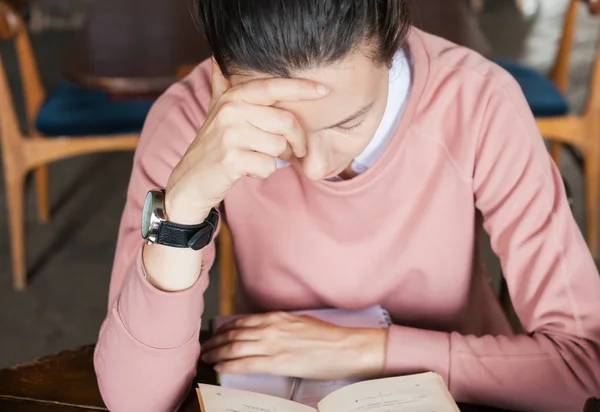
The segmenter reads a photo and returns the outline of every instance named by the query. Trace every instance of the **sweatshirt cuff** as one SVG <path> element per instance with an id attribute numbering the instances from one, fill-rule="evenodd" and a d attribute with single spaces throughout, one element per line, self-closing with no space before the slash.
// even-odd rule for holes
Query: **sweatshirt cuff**
<path id="1" fill-rule="evenodd" d="M 404 375 L 425 372 L 437 372 L 443 379 L 449 385 L 450 339 L 449 333 L 443 332 L 426 330 L 396 325 L 392 325 L 389 330 L 386 350 L 385 375 Z"/>
<path id="2" fill-rule="evenodd" d="M 117 308 L 120 318 L 128 332 L 138 341 L 148 346 L 159 349 L 171 349 L 181 346 L 190 340 L 201 329 L 201 317 L 204 307 L 203 294 L 208 285 L 208 269 L 203 266 L 199 278 L 193 286 L 185 290 L 176 292 L 165 292 L 154 287 L 145 277 L 145 271 L 142 256 L 143 244 L 141 244 L 137 251 L 136 259 L 129 276 L 127 276 L 117 303 Z"/>

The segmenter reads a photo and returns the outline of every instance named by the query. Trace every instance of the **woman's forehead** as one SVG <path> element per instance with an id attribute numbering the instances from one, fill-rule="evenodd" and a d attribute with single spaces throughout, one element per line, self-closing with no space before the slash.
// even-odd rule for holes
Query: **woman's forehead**
<path id="1" fill-rule="evenodd" d="M 381 86 L 388 83 L 387 68 L 374 64 L 372 60 L 362 56 L 355 56 L 332 65 L 304 71 L 300 73 L 294 73 L 294 77 L 309 79 L 324 85 L 329 89 L 329 94 L 320 99 L 295 102 L 281 102 L 275 106 L 294 113 L 307 129 L 319 130 L 334 124 L 357 112 L 366 105 L 378 100 L 380 94 L 388 89 Z M 231 77 L 232 86 L 239 85 L 249 81 L 269 77 L 258 73 L 254 74 L 235 75 Z"/>

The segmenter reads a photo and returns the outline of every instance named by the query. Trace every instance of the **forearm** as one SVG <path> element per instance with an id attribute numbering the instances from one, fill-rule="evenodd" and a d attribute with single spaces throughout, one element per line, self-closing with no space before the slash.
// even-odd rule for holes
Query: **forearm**
<path id="1" fill-rule="evenodd" d="M 199 334 L 203 309 L 203 294 L 208 284 L 208 272 L 214 260 L 215 250 L 212 243 L 199 252 L 170 249 L 155 245 L 144 245 L 140 231 L 144 201 L 148 191 L 166 187 L 169 177 L 204 122 L 210 89 L 210 61 L 198 70 L 198 75 L 189 77 L 186 83 L 174 85 L 156 101 L 146 120 L 136 152 L 125 208 L 121 222 L 110 286 L 108 313 L 101 330 L 94 358 L 94 363 L 102 396 L 111 411 L 174 411 L 189 388 L 195 372 L 199 350 Z"/>
<path id="2" fill-rule="evenodd" d="M 173 411 L 185 394 L 194 375 L 199 351 L 199 341 L 200 319 L 203 309 L 202 295 L 208 284 L 208 273 L 204 270 L 192 287 L 180 292 L 167 292 L 157 289 L 144 278 L 144 269 L 141 256 L 141 243 L 137 251 L 137 257 L 130 263 L 122 290 L 110 307 L 99 337 L 94 360 L 98 381 L 103 398 L 112 411 Z M 142 392 L 149 395 L 138 396 Z"/>
<path id="3" fill-rule="evenodd" d="M 146 244 L 143 250 L 143 259 L 147 280 L 155 287 L 163 291 L 172 292 L 186 290 L 196 283 L 201 272 L 202 266 L 203 250 L 196 251 L 189 249 L 177 248 L 155 244 L 150 245 Z"/>
<path id="4" fill-rule="evenodd" d="M 556 411 L 581 410 L 585 399 L 600 391 L 599 343 L 586 340 L 576 341 L 563 335 L 549 336 L 541 332 L 511 337 L 497 336 L 475 336 L 424 330 L 394 325 L 389 333 L 386 362 L 386 374 L 401 374 L 433 371 L 442 375 L 455 399 L 461 402 L 487 404 L 498 407 L 532 410 Z"/>
<path id="5" fill-rule="evenodd" d="M 193 335 L 187 342 L 180 346 L 169 349 L 152 348 L 137 341 L 128 332 L 118 318 L 116 311 L 109 314 L 103 326 L 94 356 L 94 365 L 97 376 L 100 393 L 109 410 L 116 412 L 151 412 L 170 412 L 175 411 L 184 398 L 196 373 L 196 367 L 199 350 L 199 343 L 197 335 Z"/>
<path id="6" fill-rule="evenodd" d="M 153 286 L 163 291 L 170 292 L 182 291 L 192 286 L 197 280 L 202 269 L 203 257 L 203 250 L 194 250 L 190 248 L 180 248 L 155 244 L 144 244 L 143 259 L 146 278 Z M 167 218 L 171 223 L 186 225 L 196 225 L 206 220 L 209 214 L 210 208 L 206 210 L 191 206 L 182 195 L 178 196 L 169 191 L 165 197 L 165 202 Z M 216 229 L 214 236 L 219 233 Z"/>

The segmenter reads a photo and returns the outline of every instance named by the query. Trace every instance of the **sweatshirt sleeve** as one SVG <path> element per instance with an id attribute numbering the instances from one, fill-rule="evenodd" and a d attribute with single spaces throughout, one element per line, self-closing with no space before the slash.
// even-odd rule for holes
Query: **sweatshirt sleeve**
<path id="1" fill-rule="evenodd" d="M 396 325 L 391 328 L 388 339 L 386 367 L 389 373 L 409 373 L 431 370 L 438 372 L 444 377 L 455 399 L 461 402 L 487 404 L 508 409 L 546 411 L 582 411 L 586 398 L 600 395 L 600 276 L 587 246 L 569 208 L 560 172 L 550 158 L 530 110 L 517 83 L 500 75 L 504 82 L 495 85 L 488 98 L 477 142 L 473 150 L 474 163 L 472 181 L 476 207 L 483 213 L 485 230 L 489 233 L 493 250 L 499 257 L 512 301 L 526 333 L 515 336 L 467 336 L 456 333 L 422 330 Z"/>
<path id="2" fill-rule="evenodd" d="M 206 106 L 210 96 L 207 65 L 203 63 L 186 80 L 173 86 L 155 102 L 146 120 L 135 156 L 124 210 L 120 226 L 110 285 L 108 312 L 101 328 L 94 356 L 94 364 L 102 396 L 109 410 L 116 412 L 154 411 L 161 412 L 174 411 L 183 399 L 195 374 L 199 349 L 199 333 L 203 308 L 203 294 L 208 284 L 208 272 L 214 260 L 215 250 L 213 243 L 203 250 L 203 264 L 198 281 L 186 291 L 171 293 L 160 291 L 145 280 L 142 257 L 141 212 L 147 190 L 164 188 L 172 170 L 192 141 L 205 118 Z"/>

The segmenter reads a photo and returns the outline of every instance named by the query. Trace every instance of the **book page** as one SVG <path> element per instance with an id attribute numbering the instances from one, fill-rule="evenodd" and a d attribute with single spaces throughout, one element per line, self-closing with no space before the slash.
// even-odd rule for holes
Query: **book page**
<path id="1" fill-rule="evenodd" d="M 327 396 L 318 405 L 319 412 L 438 412 L 460 412 L 456 404 L 450 395 L 441 377 L 434 373 L 422 373 L 422 374 L 364 381 L 347 386 Z"/>
<path id="2" fill-rule="evenodd" d="M 202 412 L 317 412 L 315 409 L 292 401 L 272 396 L 234 389 L 204 384 L 198 384 L 198 396 Z"/>
<path id="3" fill-rule="evenodd" d="M 337 380 L 325 381 L 302 379 L 298 385 L 292 400 L 316 408 L 318 403 L 329 394 L 343 387 L 359 381 L 358 379 L 354 380 Z"/>

